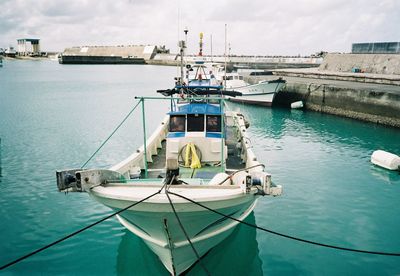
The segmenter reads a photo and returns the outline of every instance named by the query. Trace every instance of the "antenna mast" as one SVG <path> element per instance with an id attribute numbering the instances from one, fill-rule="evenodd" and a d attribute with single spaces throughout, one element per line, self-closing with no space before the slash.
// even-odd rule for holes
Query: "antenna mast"
<path id="1" fill-rule="evenodd" d="M 211 54 L 211 62 L 213 62 L 213 50 L 212 46 L 213 48 L 212 43 L 212 33 L 210 36 L 210 40 Z"/>
<path id="2" fill-rule="evenodd" d="M 226 80 L 227 64 L 227 55 L 226 57 L 227 51 L 227 24 L 225 24 L 225 48 L 224 57 L 225 61 L 224 78 L 224 88 L 226 91 Z"/>
<path id="3" fill-rule="evenodd" d="M 197 55 L 202 56 L 203 54 L 203 34 L 204 33 L 200 32 L 200 36 L 199 49 L 199 54 Z"/>
<path id="4" fill-rule="evenodd" d="M 180 52 L 181 62 L 180 67 L 181 71 L 180 82 L 179 82 L 181 86 L 184 84 L 184 68 L 183 70 L 184 62 L 184 57 L 186 45 L 187 37 L 188 30 L 186 26 L 184 30 L 185 36 L 185 40 L 183 40 L 179 41 Z"/>

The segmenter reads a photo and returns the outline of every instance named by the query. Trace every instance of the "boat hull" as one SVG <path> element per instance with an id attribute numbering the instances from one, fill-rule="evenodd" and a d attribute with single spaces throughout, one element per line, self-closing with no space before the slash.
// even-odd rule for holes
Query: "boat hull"
<path id="1" fill-rule="evenodd" d="M 177 214 L 182 225 L 178 221 L 174 212 L 166 197 L 166 194 L 159 194 L 153 201 L 141 203 L 136 206 L 125 211 L 118 215 L 119 222 L 130 231 L 142 239 L 159 258 L 169 272 L 175 275 L 182 273 L 192 266 L 201 257 L 231 234 L 239 222 L 214 213 L 202 207 L 172 195 L 170 196 Z M 217 195 L 215 201 L 211 198 L 199 198 L 198 201 L 209 208 L 242 221 L 251 213 L 255 206 L 257 197 L 252 193 L 248 194 L 242 193 L 235 194 L 230 188 L 229 195 L 223 199 Z M 105 197 L 93 192 L 92 196 L 101 203 L 115 210 L 119 210 L 135 202 L 135 200 L 122 200 L 118 198 Z M 189 191 L 183 191 L 184 195 L 188 197 Z M 185 231 L 189 237 L 190 242 L 186 239 Z M 192 244 L 198 255 L 193 251 Z"/>
<path id="2" fill-rule="evenodd" d="M 244 96 L 240 98 L 230 98 L 230 101 L 240 103 L 250 104 L 262 106 L 267 107 L 271 107 L 273 100 L 274 96 L 273 94 L 270 98 L 262 97 L 261 99 L 257 99 L 253 97 L 249 96 L 251 97 Z"/>
<path id="3" fill-rule="evenodd" d="M 231 101 L 236 102 L 252 104 L 271 107 L 275 96 L 283 87 L 285 83 L 284 81 L 277 80 L 275 81 L 268 81 L 257 84 L 240 87 L 232 88 L 234 91 L 241 92 L 242 96 L 229 98 Z"/>

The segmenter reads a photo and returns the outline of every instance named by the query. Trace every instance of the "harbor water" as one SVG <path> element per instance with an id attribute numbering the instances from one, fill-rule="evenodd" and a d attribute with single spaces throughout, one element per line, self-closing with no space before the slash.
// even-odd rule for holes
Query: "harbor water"
<path id="1" fill-rule="evenodd" d="M 135 96 L 158 96 L 156 90 L 174 87 L 173 79 L 179 72 L 177 68 L 145 65 L 60 65 L 54 61 L 16 61 L 6 60 L 0 70 L 0 126 L 2 175 L 0 179 L 0 267 L 110 214 L 111 210 L 94 201 L 85 193 L 64 194 L 57 192 L 55 174 L 56 169 L 80 168 L 136 104 Z M 231 108 L 240 110 L 250 123 L 249 131 L 255 153 L 272 175 L 273 182 L 284 187 L 283 196 L 260 198 L 248 222 L 278 232 L 304 239 L 337 246 L 372 251 L 400 253 L 400 174 L 374 166 L 370 162 L 371 153 L 379 148 L 400 155 L 400 130 L 319 113 L 285 109 L 257 107 L 231 103 Z M 400 257 L 375 255 L 335 250 L 284 238 L 242 225 L 233 234 L 204 257 L 203 262 L 212 275 L 400 275 Z M 168 275 L 167 270 L 141 240 L 121 226 L 115 217 L 1 271 L 5 275 Z M 142 117 L 139 107 L 105 146 L 86 167 L 108 167 L 125 158 L 143 144 Z M 154 130 L 169 107 L 168 101 L 147 101 L 146 106 L 146 128 L 148 136 Z M 204 275 L 202 267 L 196 264 L 187 275 Z"/>

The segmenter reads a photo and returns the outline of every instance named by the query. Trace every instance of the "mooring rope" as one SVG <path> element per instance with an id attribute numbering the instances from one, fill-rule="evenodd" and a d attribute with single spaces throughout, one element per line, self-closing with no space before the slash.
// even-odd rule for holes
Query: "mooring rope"
<path id="1" fill-rule="evenodd" d="M 112 217 L 121 213 L 134 206 L 143 202 L 160 193 L 165 186 L 165 184 L 160 190 L 153 194 L 145 198 L 126 207 L 103 218 L 74 232 L 63 237 L 53 242 L 34 251 L 19 258 L 4 265 L 0 267 L 0 271 L 23 260 L 40 252 L 57 244 L 78 234 L 104 221 Z"/>
<path id="2" fill-rule="evenodd" d="M 81 167 L 82 170 L 90 161 L 100 150 L 109 140 L 116 132 L 125 122 L 130 116 L 140 103 L 143 100 L 139 100 L 137 103 L 125 117 L 121 122 L 113 131 L 108 137 L 100 146 L 90 157 Z"/>
<path id="3" fill-rule="evenodd" d="M 282 237 L 298 241 L 304 243 L 310 244 L 333 249 L 352 252 L 368 254 L 390 256 L 394 256 L 399 257 L 400 253 L 388 252 L 371 251 L 367 250 L 355 249 L 343 247 L 321 243 L 292 236 L 280 233 L 269 229 L 245 222 L 231 216 L 227 215 L 215 210 L 208 207 L 200 203 L 181 195 L 166 190 L 166 194 L 176 215 L 176 211 L 168 195 L 171 194 L 184 199 L 203 208 L 215 213 L 223 217 L 233 220 L 250 227 Z M 149 196 L 124 208 L 105 217 L 95 222 L 61 238 L 53 242 L 19 258 L 4 265 L 0 267 L 0 271 L 19 262 L 25 259 L 49 248 L 84 231 L 108 219 L 125 211 L 130 208 L 135 206 L 143 202 L 160 193 L 168 183 L 165 183 L 160 190 Z M 183 226 L 178 216 L 177 217 L 178 223 Z M 202 266 L 209 275 L 209 273 L 203 265 Z M 182 229 L 187 236 L 186 231 Z M 191 239 L 187 237 L 188 241 Z M 191 243 L 193 249 L 195 249 Z"/>
<path id="4" fill-rule="evenodd" d="M 169 195 L 169 191 L 167 188 L 165 191 L 170 204 L 174 214 L 177 220 L 180 227 L 184 234 L 186 239 L 189 243 L 199 263 L 207 275 L 211 275 L 210 273 L 202 262 L 201 260 L 201 256 L 198 253 L 190 239 L 188 234 L 185 229 L 177 213 L 175 208 Z"/>
<path id="5" fill-rule="evenodd" d="M 301 242 L 329 248 L 346 251 L 369 254 L 379 255 L 394 256 L 400 256 L 400 253 L 384 252 L 372 251 L 356 249 L 349 248 L 332 245 L 321 243 L 299 238 L 292 236 L 284 234 L 255 225 L 240 220 L 212 209 L 202 204 L 188 198 L 184 196 L 171 192 L 169 193 L 184 199 L 201 207 L 217 214 L 224 217 L 238 222 L 245 225 L 279 236 Z"/>

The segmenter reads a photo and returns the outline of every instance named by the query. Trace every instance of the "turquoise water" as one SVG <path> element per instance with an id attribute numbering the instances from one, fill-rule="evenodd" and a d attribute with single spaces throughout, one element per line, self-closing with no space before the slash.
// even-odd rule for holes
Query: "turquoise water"
<path id="1" fill-rule="evenodd" d="M 155 90 L 171 87 L 177 71 L 174 67 L 140 66 L 85 66 L 63 65 L 50 61 L 6 61 L 0 71 L 0 129 L 2 164 L 0 203 L 0 266 L 109 214 L 110 210 L 96 203 L 85 194 L 65 194 L 56 192 L 55 170 L 79 167 L 84 163 L 136 103 L 135 96 L 156 96 Z M 400 174 L 372 166 L 369 160 L 373 150 L 381 149 L 400 154 L 400 130 L 312 112 L 293 111 L 277 108 L 269 109 L 232 104 L 232 108 L 241 110 L 252 124 L 249 130 L 257 157 L 265 163 L 275 183 L 283 185 L 284 193 L 281 197 L 260 199 L 254 213 L 247 220 L 259 226 L 305 239 L 346 247 L 375 251 L 400 252 Z M 400 275 L 400 257 L 378 256 L 339 251 L 296 242 L 246 227 L 242 225 L 226 240 L 210 252 L 204 259 L 204 264 L 213 275 Z M 126 230 L 114 218 L 0 272 L 7 275 L 21 274 L 46 275 L 169 275 L 164 267 L 142 241 Z M 107 167 L 124 158 L 142 144 L 141 115 L 139 108 L 87 167 Z M 168 108 L 167 102 L 146 103 L 148 134 L 152 131 Z M 205 275 L 198 264 L 188 275 Z"/>

